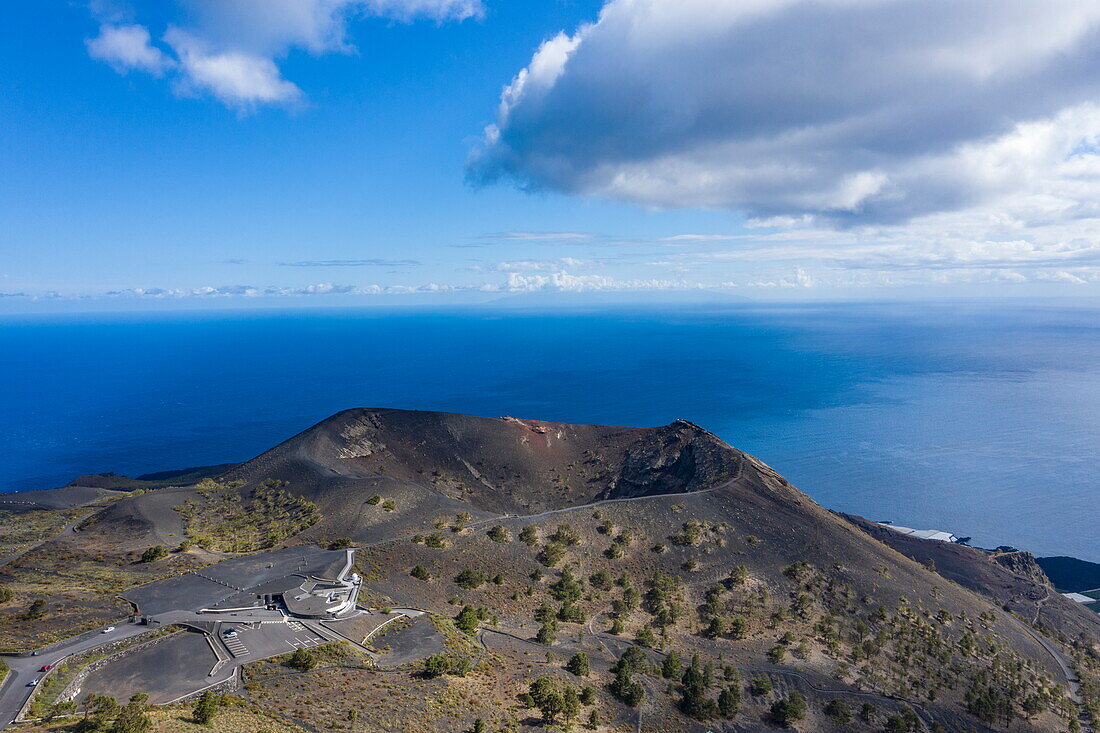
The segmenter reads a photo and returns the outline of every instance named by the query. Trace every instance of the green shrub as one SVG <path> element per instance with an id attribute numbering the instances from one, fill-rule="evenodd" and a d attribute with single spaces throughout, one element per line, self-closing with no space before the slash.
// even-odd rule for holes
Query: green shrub
<path id="1" fill-rule="evenodd" d="M 477 570 L 467 567 L 460 572 L 454 579 L 454 582 L 461 587 L 468 590 L 476 589 L 482 585 L 486 579 L 485 573 L 479 569 Z"/>
<path id="2" fill-rule="evenodd" d="M 312 669 L 316 666 L 317 662 L 316 656 L 310 651 L 306 649 L 297 649 L 291 655 L 287 663 L 291 667 L 303 671 L 307 671 Z"/>
<path id="3" fill-rule="evenodd" d="M 751 679 L 749 685 L 749 690 L 752 695 L 757 696 L 762 696 L 770 693 L 773 687 L 773 683 L 769 677 L 762 676 L 758 676 Z"/>
<path id="4" fill-rule="evenodd" d="M 141 562 L 146 563 L 152 563 L 160 560 L 168 556 L 168 549 L 162 545 L 158 545 L 147 548 L 141 556 Z"/>
<path id="5" fill-rule="evenodd" d="M 587 677 L 590 672 L 590 663 L 587 654 L 581 650 L 571 656 L 566 666 L 567 671 L 579 677 Z"/>
<path id="6" fill-rule="evenodd" d="M 573 546 L 580 544 L 580 535 L 568 524 L 563 524 L 558 526 L 556 530 L 550 539 L 554 542 L 562 545 Z"/>
<path id="7" fill-rule="evenodd" d="M 196 702 L 193 708 L 193 718 L 196 723 L 203 725 L 208 725 L 212 723 L 222 703 L 221 695 L 217 694 L 210 690 L 206 690 Z"/>
<path id="8" fill-rule="evenodd" d="M 804 697 L 797 691 L 792 691 L 788 697 L 777 700 L 771 707 L 771 718 L 780 725 L 787 726 L 804 718 L 806 710 L 806 703 Z"/>
<path id="9" fill-rule="evenodd" d="M 538 561 L 545 566 L 552 567 L 558 564 L 564 556 L 564 546 L 555 542 L 553 542 L 544 546 L 537 556 Z"/>
<path id="10" fill-rule="evenodd" d="M 838 699 L 833 699 L 824 707 L 824 711 L 836 724 L 846 724 L 851 722 L 852 718 L 852 713 L 848 704 L 842 700 Z"/>
<path id="11" fill-rule="evenodd" d="M 444 654 L 436 654 L 425 658 L 423 665 L 423 676 L 430 678 L 434 678 L 442 676 L 450 671 L 452 662 L 450 658 Z"/>
<path id="12" fill-rule="evenodd" d="M 479 624 L 479 613 L 471 606 L 465 605 L 456 617 L 455 622 L 456 627 L 467 634 L 472 636 L 476 634 Z"/>

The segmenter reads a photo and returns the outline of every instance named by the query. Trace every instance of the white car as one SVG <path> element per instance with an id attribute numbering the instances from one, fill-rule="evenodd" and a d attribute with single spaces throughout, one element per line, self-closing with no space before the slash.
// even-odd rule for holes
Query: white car
<path id="1" fill-rule="evenodd" d="M 34 687 L 38 685 L 40 681 L 40 678 L 36 678 L 31 680 L 28 684 L 29 687 Z"/>
<path id="2" fill-rule="evenodd" d="M 229 629 L 223 632 L 223 638 L 228 639 L 236 638 L 238 636 L 238 632 L 234 629 Z"/>
<path id="3" fill-rule="evenodd" d="M 109 626 L 102 630 L 101 633 L 106 634 L 116 630 L 116 627 L 112 626 Z"/>

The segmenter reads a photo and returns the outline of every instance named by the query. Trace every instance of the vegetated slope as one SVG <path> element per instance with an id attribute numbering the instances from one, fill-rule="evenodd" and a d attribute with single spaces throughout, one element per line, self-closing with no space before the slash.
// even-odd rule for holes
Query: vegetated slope
<path id="1" fill-rule="evenodd" d="M 574 506 L 605 499 L 689 492 L 716 486 L 735 477 L 744 456 L 698 426 L 681 420 L 655 429 L 566 424 L 508 418 L 495 419 L 448 413 L 378 409 L 356 409 L 341 412 L 219 477 L 220 482 L 240 482 L 245 490 L 271 478 L 287 482 L 287 490 L 316 504 L 322 518 L 300 538 L 321 541 L 343 536 L 361 544 L 432 528 L 435 517 L 467 513 L 475 520 L 500 514 L 526 514 Z"/>
<path id="2" fill-rule="evenodd" d="M 958 544 L 921 539 L 891 530 L 875 522 L 851 515 L 840 515 L 871 536 L 916 561 L 934 568 L 938 573 L 967 588 L 993 598 L 1003 608 L 1054 634 L 1074 639 L 1083 634 L 1096 636 L 1100 631 L 1100 615 L 1060 595 L 1031 553 L 1020 551 L 988 551 Z"/>
<path id="3" fill-rule="evenodd" d="M 120 499 L 75 535 L 57 541 L 118 563 L 155 543 L 173 549 L 166 567 L 203 556 L 173 547 L 200 526 L 222 550 L 239 508 L 257 506 L 271 517 L 249 519 L 256 536 L 275 536 L 280 545 L 348 538 L 356 545 L 367 598 L 381 605 L 418 606 L 452 618 L 467 604 L 492 630 L 481 638 L 495 661 L 481 672 L 495 696 L 483 700 L 492 730 L 529 716 L 515 702 L 533 674 L 559 675 L 565 656 L 581 648 L 591 655 L 594 685 L 608 719 L 627 725 L 638 712 L 607 691 L 616 657 L 636 642 L 655 662 L 673 651 L 726 670 L 719 682 L 710 674 L 703 707 L 681 706 L 686 686 L 642 668 L 635 676 L 646 692 L 646 729 L 699 730 L 757 730 L 768 725 L 771 706 L 796 690 L 810 702 L 803 725 L 812 730 L 881 730 L 890 714 L 949 730 L 987 730 L 1008 723 L 1013 730 L 1057 730 L 1076 711 L 1057 688 L 1068 681 L 1056 659 L 1022 624 L 1035 617 L 1083 658 L 1095 654 L 1099 619 L 1077 613 L 1058 597 L 1037 598 L 1046 580 L 1027 557 L 1004 558 L 1001 564 L 960 554 L 927 559 L 823 509 L 768 467 L 684 420 L 659 428 L 622 428 L 391 410 L 352 410 L 340 413 L 203 485 L 153 491 Z M 291 537 L 268 531 L 284 510 L 301 525 L 303 501 L 316 509 L 307 529 Z M 878 711 L 841 725 L 823 713 L 835 697 L 857 712 L 866 701 Z M 740 711 L 715 712 L 718 691 L 740 685 Z M 320 711 L 334 706 L 309 699 L 330 687 L 301 688 L 300 707 Z M 453 728 L 470 727 L 478 707 L 472 702 L 446 721 Z M 753 677 L 769 678 L 773 691 L 750 694 L 743 684 Z M 258 497 L 272 481 L 296 501 Z M 461 689 L 467 682 L 436 679 L 431 688 Z M 980 594 L 1018 613 L 1022 621 L 1007 617 Z M 406 681 L 413 692 L 427 683 L 414 675 Z M 317 718 L 318 728 L 344 723 Z M 431 722 L 431 705 L 416 714 Z"/>
<path id="4" fill-rule="evenodd" d="M 640 501 L 608 503 L 532 517 L 508 517 L 474 526 L 451 525 L 436 533 L 361 550 L 360 565 L 380 603 L 413 604 L 455 615 L 464 605 L 485 609 L 489 624 L 534 642 L 541 634 L 565 644 L 597 631 L 690 659 L 694 652 L 715 666 L 734 665 L 743 680 L 759 675 L 798 690 L 811 701 L 807 729 L 880 729 L 887 714 L 910 704 L 929 726 L 934 720 L 949 730 L 986 730 L 1011 710 L 1014 730 L 1050 730 L 1061 726 L 1052 710 L 1062 705 L 1054 685 L 1067 683 L 1053 657 L 1022 627 L 994 612 L 990 603 L 891 549 L 814 503 L 764 464 L 748 458 L 737 481 L 687 495 L 657 495 Z M 755 730 L 763 727 L 776 696 L 747 697 L 730 728 L 711 715 L 705 728 L 712 730 Z M 693 723 L 677 706 L 683 691 L 674 683 L 672 695 L 655 692 L 645 715 L 662 722 L 656 729 L 683 729 Z M 822 714 L 825 704 L 839 696 L 857 709 L 867 700 L 880 710 L 877 723 L 836 726 Z M 1025 697 L 1039 693 L 1046 714 L 1035 713 L 1033 725 L 1020 720 Z M 564 601 L 558 585 L 564 576 L 579 581 L 579 590 Z M 707 692 L 713 700 L 721 684 Z M 419 565 L 419 580 L 409 575 Z"/>

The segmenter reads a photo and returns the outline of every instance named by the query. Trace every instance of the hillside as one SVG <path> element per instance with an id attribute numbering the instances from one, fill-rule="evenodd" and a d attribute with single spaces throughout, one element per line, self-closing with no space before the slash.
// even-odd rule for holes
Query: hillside
<path id="1" fill-rule="evenodd" d="M 193 485 L 158 489 L 118 499 L 3 572 L 3 580 L 27 600 L 37 593 L 31 580 L 53 556 L 110 569 L 111 592 L 234 554 L 309 543 L 358 545 L 357 566 L 365 580 L 362 600 L 378 607 L 427 608 L 451 649 L 479 662 L 468 675 L 422 676 L 422 656 L 401 651 L 398 688 L 367 671 L 336 667 L 295 678 L 260 675 L 246 687 L 253 700 L 279 700 L 312 726 L 372 730 L 467 730 L 482 716 L 493 730 L 540 729 L 540 715 L 560 722 L 562 713 L 526 707 L 527 684 L 546 675 L 561 695 L 593 687 L 582 717 L 595 710 L 603 729 L 748 731 L 791 725 L 803 730 L 1068 730 L 1093 694 L 1100 620 L 1057 595 L 1030 556 L 989 558 L 969 548 L 939 543 L 908 545 L 862 521 L 828 513 L 766 465 L 685 420 L 655 428 L 612 427 L 422 412 L 356 409 L 337 414 L 250 461 Z M 31 638 L 26 623 L 0 606 L 8 640 Z M 76 601 L 53 593 L 50 616 L 61 620 L 76 612 Z M 134 560 L 152 545 L 165 545 L 169 556 L 150 564 Z M 582 678 L 564 669 L 582 651 L 592 672 Z M 99 590 L 82 596 L 80 608 L 104 603 L 107 597 Z M 700 666 L 683 678 L 673 662 L 687 670 L 694 654 Z M 475 633 L 471 647 L 452 622 Z M 1080 674 L 1083 693 L 1069 680 Z"/>

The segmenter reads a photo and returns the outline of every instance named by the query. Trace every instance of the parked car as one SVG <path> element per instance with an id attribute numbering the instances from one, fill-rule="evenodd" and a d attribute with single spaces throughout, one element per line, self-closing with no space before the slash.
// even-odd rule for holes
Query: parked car
<path id="1" fill-rule="evenodd" d="M 236 638 L 238 634 L 237 630 L 231 628 L 223 631 L 223 638 L 229 639 Z"/>
<path id="2" fill-rule="evenodd" d="M 113 626 L 110 626 L 103 629 L 101 633 L 106 634 L 111 632 L 115 630 L 117 628 Z"/>

